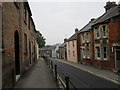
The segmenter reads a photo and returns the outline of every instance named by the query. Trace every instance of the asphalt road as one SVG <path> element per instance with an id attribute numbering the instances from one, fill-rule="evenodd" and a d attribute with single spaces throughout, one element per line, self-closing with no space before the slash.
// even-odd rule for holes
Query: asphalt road
<path id="1" fill-rule="evenodd" d="M 56 64 L 58 68 L 58 73 L 63 80 L 64 82 L 65 80 L 65 76 L 67 76 L 71 79 L 70 80 L 76 88 L 120 88 L 120 86 L 118 86 L 118 85 L 114 83 L 104 79 L 96 76 L 87 72 L 84 71 L 80 69 L 76 68 L 72 66 L 59 61 L 55 60 L 52 59 L 54 65 Z M 71 87 L 73 86 L 71 85 L 70 85 Z"/>

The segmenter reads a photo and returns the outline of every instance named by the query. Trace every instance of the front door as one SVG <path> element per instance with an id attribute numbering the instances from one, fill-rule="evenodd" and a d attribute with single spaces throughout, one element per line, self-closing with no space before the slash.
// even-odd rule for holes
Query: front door
<path id="1" fill-rule="evenodd" d="M 118 47 L 115 47 L 115 53 L 116 65 L 116 70 L 119 71 L 120 71 L 120 46 L 116 46 Z"/>
<path id="2" fill-rule="evenodd" d="M 15 46 L 14 44 L 15 48 L 15 67 L 16 81 L 17 81 L 20 75 L 20 63 L 19 50 L 19 35 L 17 31 L 15 33 L 14 39 L 15 38 L 14 40 L 15 44 L 14 42 Z"/>

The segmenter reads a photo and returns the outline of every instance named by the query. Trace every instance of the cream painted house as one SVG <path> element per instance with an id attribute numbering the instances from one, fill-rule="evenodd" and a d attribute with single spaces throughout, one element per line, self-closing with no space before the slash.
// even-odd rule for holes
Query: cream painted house
<path id="1" fill-rule="evenodd" d="M 74 34 L 68 39 L 67 40 L 67 60 L 73 62 L 78 62 L 78 58 L 77 47 L 77 37 L 78 29 L 75 29 L 75 34 Z"/>

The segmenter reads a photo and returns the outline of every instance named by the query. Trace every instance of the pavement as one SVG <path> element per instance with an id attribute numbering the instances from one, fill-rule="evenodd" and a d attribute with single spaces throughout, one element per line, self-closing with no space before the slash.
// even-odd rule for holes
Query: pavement
<path id="1" fill-rule="evenodd" d="M 44 59 L 40 58 L 35 65 L 31 68 L 30 67 L 30 71 L 29 69 L 25 74 L 18 82 L 15 88 L 57 88 L 57 85 L 53 76 L 49 68 L 46 64 Z"/>
<path id="2" fill-rule="evenodd" d="M 88 65 L 77 63 L 72 62 L 62 59 L 55 59 L 61 62 L 63 62 L 72 66 L 80 69 L 84 71 L 88 72 L 97 76 L 103 78 L 112 82 L 116 84 L 119 84 L 120 86 L 120 75 L 117 74 L 112 71 L 98 68 Z"/>

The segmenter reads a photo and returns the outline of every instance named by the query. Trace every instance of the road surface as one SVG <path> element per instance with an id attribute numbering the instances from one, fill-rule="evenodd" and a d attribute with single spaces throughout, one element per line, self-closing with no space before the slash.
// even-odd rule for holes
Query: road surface
<path id="1" fill-rule="evenodd" d="M 63 80 L 64 82 L 65 80 L 64 81 L 65 76 L 69 76 L 70 80 L 74 85 L 76 88 L 119 88 L 120 86 L 118 86 L 118 85 L 114 83 L 104 79 L 96 76 L 87 72 L 84 71 L 80 69 L 76 68 L 72 66 L 56 60 L 54 59 L 50 59 L 52 60 L 54 65 L 56 64 L 58 68 L 58 73 Z"/>

